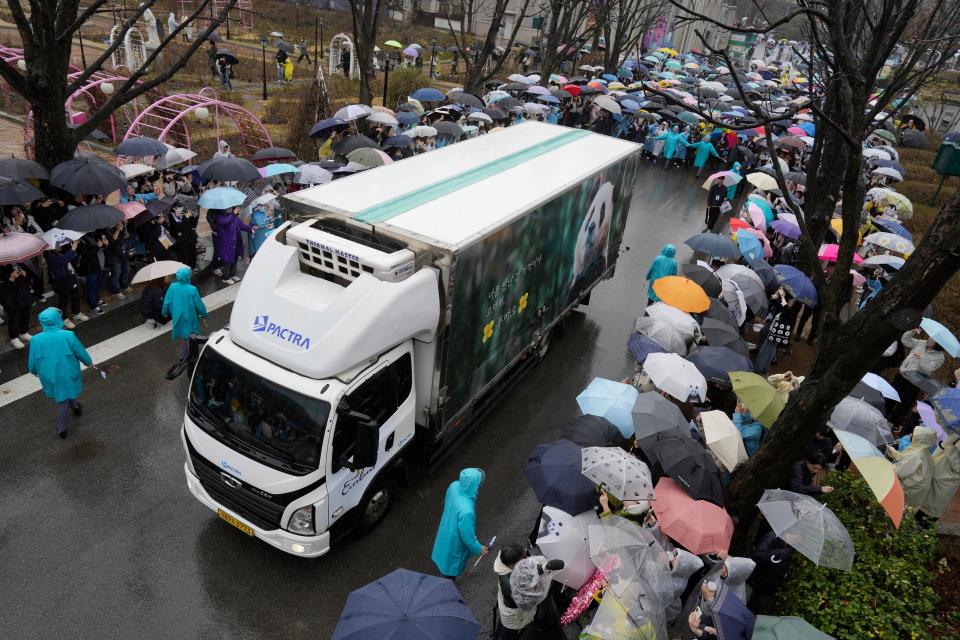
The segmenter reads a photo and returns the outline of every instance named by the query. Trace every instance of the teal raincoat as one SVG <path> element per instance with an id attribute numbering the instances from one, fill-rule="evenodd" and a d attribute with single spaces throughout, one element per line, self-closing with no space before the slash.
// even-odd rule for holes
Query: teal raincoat
<path id="1" fill-rule="evenodd" d="M 711 156 L 718 158 L 720 157 L 714 146 L 709 140 L 703 139 L 698 142 L 690 144 L 687 144 L 687 147 L 696 150 L 696 154 L 694 160 L 694 166 L 699 169 L 704 167 Z"/>
<path id="2" fill-rule="evenodd" d="M 653 285 L 656 280 L 663 277 L 675 275 L 679 272 L 676 261 L 674 258 L 676 251 L 673 244 L 668 244 L 663 247 L 660 255 L 655 258 L 648 269 L 646 276 L 648 283 L 648 296 L 649 300 L 655 302 L 660 300 L 653 290 Z"/>
<path id="3" fill-rule="evenodd" d="M 59 402 L 77 399 L 82 391 L 81 362 L 88 366 L 92 365 L 92 359 L 73 332 L 63 329 L 63 323 L 59 310 L 55 308 L 47 308 L 39 314 L 38 319 L 43 330 L 29 342 L 28 370 L 40 379 L 45 395 Z"/>
<path id="4" fill-rule="evenodd" d="M 196 287 L 190 284 L 191 270 L 184 266 L 176 272 L 176 281 L 169 286 L 164 299 L 162 310 L 163 315 L 172 317 L 172 338 L 175 340 L 179 338 L 188 338 L 192 334 L 200 334 L 200 318 L 207 318 L 207 311 Z"/>
<path id="5" fill-rule="evenodd" d="M 734 413 L 732 420 L 735 426 L 741 434 L 745 449 L 748 455 L 751 456 L 758 450 L 763 438 L 764 430 L 762 424 L 756 421 L 750 412 L 745 412 L 741 413 Z"/>
<path id="6" fill-rule="evenodd" d="M 731 201 L 735 198 L 739 183 L 731 184 L 727 189 L 727 199 Z M 731 168 L 731 172 L 737 175 L 742 175 L 740 170 L 742 165 L 738 162 L 735 162 Z"/>
<path id="7" fill-rule="evenodd" d="M 673 159 L 677 154 L 677 148 L 681 140 L 681 134 L 677 131 L 669 131 L 656 137 L 655 140 L 664 140 L 663 157 L 667 159 Z"/>
<path id="8" fill-rule="evenodd" d="M 436 536 L 431 558 L 439 570 L 443 575 L 456 577 L 462 573 L 469 558 L 482 552 L 482 545 L 475 534 L 476 502 L 479 488 L 484 478 L 483 471 L 476 468 L 467 468 L 461 471 L 459 480 L 451 483 L 447 490 L 444 502 L 444 509 Z"/>

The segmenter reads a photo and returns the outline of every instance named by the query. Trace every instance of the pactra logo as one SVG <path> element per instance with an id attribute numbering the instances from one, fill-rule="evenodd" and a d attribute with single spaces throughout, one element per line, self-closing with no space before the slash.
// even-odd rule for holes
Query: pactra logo
<path id="1" fill-rule="evenodd" d="M 253 332 L 267 333 L 296 346 L 302 349 L 309 349 L 310 345 L 310 338 L 298 332 L 271 321 L 268 315 L 257 315 L 253 321 Z"/>

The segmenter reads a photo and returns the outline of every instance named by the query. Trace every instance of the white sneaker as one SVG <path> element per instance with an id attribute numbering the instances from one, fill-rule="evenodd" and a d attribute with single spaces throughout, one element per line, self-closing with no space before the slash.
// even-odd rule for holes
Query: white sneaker
<path id="1" fill-rule="evenodd" d="M 28 333 L 24 333 L 19 335 L 20 340 L 26 343 L 29 343 L 32 338 L 32 336 Z"/>
<path id="2" fill-rule="evenodd" d="M 221 269 L 220 268 L 216 268 L 213 270 L 213 274 L 218 277 L 222 277 L 223 275 L 223 273 Z"/>
<path id="3" fill-rule="evenodd" d="M 68 329 L 74 329 L 76 326 L 69 318 L 68 319 L 64 319 L 63 323 L 65 328 Z"/>
<path id="4" fill-rule="evenodd" d="M 231 285 L 233 284 L 233 280 L 229 278 L 225 279 L 222 282 L 227 285 Z"/>
<path id="5" fill-rule="evenodd" d="M 232 284 L 235 284 L 240 282 L 241 278 L 236 276 L 230 279 Z"/>
<path id="6" fill-rule="evenodd" d="M 155 320 L 151 318 L 148 318 L 145 322 L 144 324 L 148 327 L 152 329 L 155 329 L 157 325 Z"/>
<path id="7" fill-rule="evenodd" d="M 19 350 L 25 348 L 25 345 L 21 342 L 19 338 L 13 338 L 10 342 L 10 343 L 15 349 Z"/>
<path id="8" fill-rule="evenodd" d="M 79 313 L 74 316 L 74 319 L 82 322 L 87 321 L 91 318 L 83 313 Z"/>

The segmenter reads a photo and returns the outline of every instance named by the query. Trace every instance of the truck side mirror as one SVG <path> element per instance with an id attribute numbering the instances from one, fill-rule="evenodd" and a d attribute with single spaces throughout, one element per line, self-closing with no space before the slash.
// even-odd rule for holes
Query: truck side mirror
<path id="1" fill-rule="evenodd" d="M 379 446 L 379 425 L 365 414 L 356 411 L 346 410 L 342 406 L 339 412 L 339 421 L 351 421 L 355 427 L 355 438 L 352 450 L 352 460 L 347 459 L 348 453 L 343 454 L 339 462 L 340 466 L 355 471 L 368 467 L 374 466 L 377 462 Z"/>

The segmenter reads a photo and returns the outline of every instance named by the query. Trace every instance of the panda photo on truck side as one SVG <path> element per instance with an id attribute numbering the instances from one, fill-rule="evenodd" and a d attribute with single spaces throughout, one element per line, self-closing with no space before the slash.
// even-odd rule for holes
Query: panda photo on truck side
<path id="1" fill-rule="evenodd" d="M 574 251 L 574 266 L 573 264 L 570 298 L 574 298 L 584 286 L 594 282 L 607 268 L 611 222 L 613 215 L 613 206 L 614 186 L 612 182 L 607 181 L 599 184 L 594 194 L 590 205 L 582 221 Z"/>

